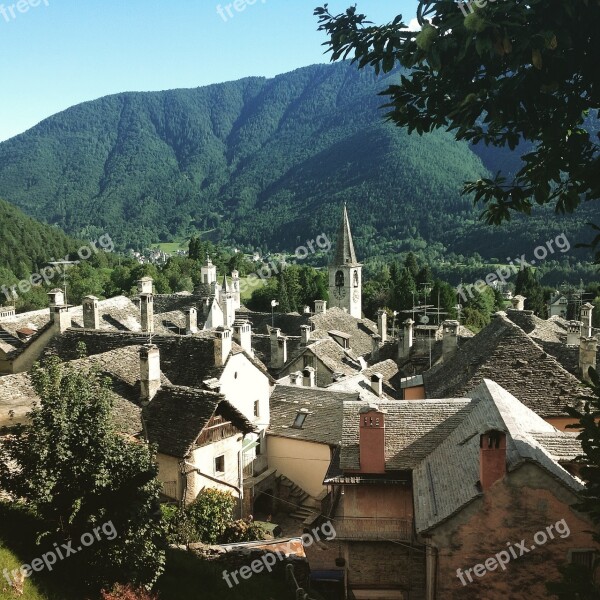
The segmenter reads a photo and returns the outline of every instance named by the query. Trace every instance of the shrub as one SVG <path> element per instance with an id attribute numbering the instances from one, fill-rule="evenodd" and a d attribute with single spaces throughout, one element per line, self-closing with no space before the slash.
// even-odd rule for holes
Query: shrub
<path id="1" fill-rule="evenodd" d="M 158 600 L 158 596 L 153 594 L 152 594 L 143 588 L 135 588 L 130 585 L 125 586 L 118 584 L 110 591 L 102 591 L 101 600 Z"/>

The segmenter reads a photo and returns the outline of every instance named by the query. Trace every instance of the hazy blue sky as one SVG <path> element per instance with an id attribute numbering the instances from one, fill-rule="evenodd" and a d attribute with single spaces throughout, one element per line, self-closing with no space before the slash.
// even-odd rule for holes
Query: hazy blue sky
<path id="1" fill-rule="evenodd" d="M 318 0 L 257 0 L 239 13 L 231 6 L 229 16 L 226 8 L 230 1 L 221 2 L 223 18 L 217 12 L 218 1 L 209 0 L 21 0 L 21 13 L 16 8 L 17 0 L 0 0 L 0 54 L 2 58 L 0 104 L 0 141 L 24 131 L 48 116 L 81 102 L 124 91 L 146 91 L 199 86 L 254 75 L 272 76 L 306 65 L 327 61 L 321 46 L 324 36 L 316 31 L 317 21 L 312 9 L 323 3 Z M 375 22 L 386 22 L 400 12 L 408 23 L 416 14 L 417 0 L 329 0 L 331 11 L 340 12 L 354 3 Z"/>

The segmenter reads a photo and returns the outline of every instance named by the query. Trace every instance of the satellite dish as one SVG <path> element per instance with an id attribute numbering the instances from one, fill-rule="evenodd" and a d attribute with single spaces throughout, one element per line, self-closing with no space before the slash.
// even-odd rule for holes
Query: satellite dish
<path id="1" fill-rule="evenodd" d="M 425 315 L 420 318 L 420 322 L 423 324 L 425 324 L 429 323 L 429 319 L 430 320 L 428 316 Z"/>

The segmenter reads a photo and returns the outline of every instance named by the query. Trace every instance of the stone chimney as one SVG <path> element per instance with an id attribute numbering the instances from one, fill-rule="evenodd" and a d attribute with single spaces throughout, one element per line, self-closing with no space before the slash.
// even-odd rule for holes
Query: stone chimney
<path id="1" fill-rule="evenodd" d="M 597 348 L 598 340 L 594 337 L 581 337 L 580 341 L 579 362 L 579 368 L 584 381 L 591 383 L 591 379 L 589 376 L 589 368 L 591 367 L 596 368 Z"/>
<path id="2" fill-rule="evenodd" d="M 582 336 L 587 338 L 591 338 L 593 334 L 592 323 L 592 312 L 595 306 L 588 302 L 582 305 L 581 309 L 580 318 L 583 324 Z"/>
<path id="3" fill-rule="evenodd" d="M 301 371 L 291 373 L 289 377 L 290 379 L 290 385 L 302 387 L 303 383 L 303 375 Z"/>
<path id="4" fill-rule="evenodd" d="M 14 306 L 7 306 L 3 307 L 0 307 L 0 318 L 3 318 L 14 317 L 16 313 L 16 310 Z"/>
<path id="5" fill-rule="evenodd" d="M 381 397 L 383 394 L 383 375 L 380 373 L 373 373 L 370 379 L 372 392 L 373 391 L 377 396 Z"/>
<path id="6" fill-rule="evenodd" d="M 578 321 L 569 321 L 567 328 L 567 345 L 572 346 L 576 346 L 580 344 L 580 340 L 582 333 L 582 323 Z"/>
<path id="7" fill-rule="evenodd" d="M 442 353 L 443 360 L 447 360 L 456 352 L 458 345 L 458 332 L 460 324 L 455 320 L 447 320 L 442 323 L 443 330 Z"/>
<path id="8" fill-rule="evenodd" d="M 145 277 L 137 281 L 140 300 L 140 314 L 141 328 L 143 333 L 154 333 L 153 293 L 153 280 L 149 277 Z"/>
<path id="9" fill-rule="evenodd" d="M 316 300 L 315 303 L 315 314 L 325 314 L 327 311 L 327 301 L 321 300 Z"/>
<path id="10" fill-rule="evenodd" d="M 376 363 L 374 362 L 379 362 L 381 337 L 377 334 L 371 334 L 372 342 L 371 362 Z"/>
<path id="11" fill-rule="evenodd" d="M 369 405 L 360 409 L 359 414 L 360 421 L 359 428 L 360 473 L 368 474 L 381 474 L 385 473 L 385 420 L 384 413 L 378 409 L 378 407 L 373 405 Z"/>
<path id="12" fill-rule="evenodd" d="M 220 327 L 215 330 L 214 347 L 214 359 L 216 368 L 225 366 L 232 349 L 232 334 L 231 329 Z"/>
<path id="13" fill-rule="evenodd" d="M 233 337 L 235 342 L 242 347 L 244 351 L 253 356 L 252 343 L 252 330 L 250 322 L 244 319 L 237 319 L 233 325 Z"/>
<path id="14" fill-rule="evenodd" d="M 492 486 L 497 481 L 503 478 L 506 473 L 506 433 L 496 430 L 492 430 L 480 436 L 480 484 L 484 492 Z"/>
<path id="15" fill-rule="evenodd" d="M 159 348 L 155 345 L 145 345 L 140 350 L 140 372 L 141 394 L 140 398 L 142 405 L 147 405 L 155 396 L 161 386 L 160 357 L 160 353 Z"/>
<path id="16" fill-rule="evenodd" d="M 304 346 L 308 345 L 310 341 L 312 329 L 310 325 L 304 325 L 300 327 L 301 333 L 301 344 Z"/>
<path id="17" fill-rule="evenodd" d="M 378 312 L 378 333 L 381 339 L 381 342 L 384 343 L 387 341 L 387 312 L 381 308 Z"/>
<path id="18" fill-rule="evenodd" d="M 85 329 L 89 329 L 98 330 L 100 327 L 100 318 L 99 313 L 98 298 L 90 295 L 85 297 L 82 302 L 83 310 L 83 325 Z"/>
<path id="19" fill-rule="evenodd" d="M 316 370 L 312 367 L 306 367 L 302 372 L 303 382 L 303 386 L 306 387 L 312 388 L 316 387 Z"/>
<path id="20" fill-rule="evenodd" d="M 517 295 L 512 298 L 511 301 L 513 305 L 513 310 L 523 311 L 524 309 L 525 302 L 526 298 L 521 295 Z"/>
<path id="21" fill-rule="evenodd" d="M 404 323 L 402 332 L 398 340 L 398 360 L 404 359 L 408 357 L 410 353 L 410 349 L 413 344 L 413 331 L 414 321 L 409 318 Z"/>
<path id="22" fill-rule="evenodd" d="M 271 330 L 270 336 L 271 344 L 271 354 L 270 367 L 274 369 L 282 368 L 287 363 L 287 338 L 282 336 L 281 335 L 281 329 L 276 328 Z"/>
<path id="23" fill-rule="evenodd" d="M 62 290 L 58 289 L 53 289 L 48 293 L 49 299 L 50 318 L 53 324 L 53 329 L 56 334 L 61 334 L 71 327 L 71 315 L 68 307 L 64 302 L 64 294 Z"/>
<path id="24" fill-rule="evenodd" d="M 186 335 L 190 335 L 194 334 L 198 332 L 198 327 L 197 325 L 198 321 L 197 310 L 195 307 L 191 307 L 185 310 L 186 320 Z"/>

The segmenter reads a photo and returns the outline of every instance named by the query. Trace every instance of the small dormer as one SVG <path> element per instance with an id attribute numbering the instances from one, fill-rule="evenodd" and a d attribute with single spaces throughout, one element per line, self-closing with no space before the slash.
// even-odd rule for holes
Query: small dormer
<path id="1" fill-rule="evenodd" d="M 328 331 L 329 336 L 345 350 L 350 349 L 350 343 L 351 339 L 350 335 L 349 335 L 344 332 L 336 330 Z"/>

